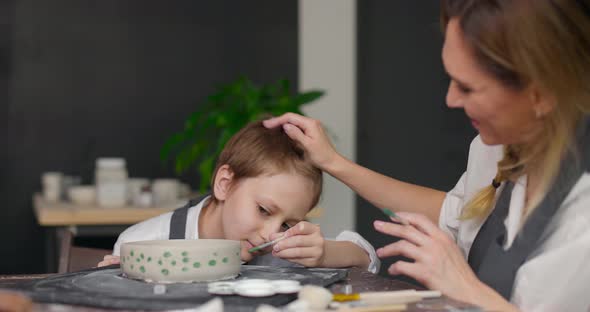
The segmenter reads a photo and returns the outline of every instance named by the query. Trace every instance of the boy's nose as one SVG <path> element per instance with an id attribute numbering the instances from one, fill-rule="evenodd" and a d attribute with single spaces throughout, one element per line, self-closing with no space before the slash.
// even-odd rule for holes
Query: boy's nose
<path id="1" fill-rule="evenodd" d="M 280 222 L 266 222 L 262 230 L 261 235 L 266 242 L 268 242 L 272 240 L 272 234 L 280 232 L 281 224 Z"/>

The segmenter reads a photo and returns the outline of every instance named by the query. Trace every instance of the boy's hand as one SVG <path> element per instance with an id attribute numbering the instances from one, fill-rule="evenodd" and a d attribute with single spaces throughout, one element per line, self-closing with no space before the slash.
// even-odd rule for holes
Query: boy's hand
<path id="1" fill-rule="evenodd" d="M 101 267 L 120 263 L 120 258 L 119 256 L 109 255 L 105 255 L 102 261 L 98 263 L 97 267 Z"/>
<path id="2" fill-rule="evenodd" d="M 273 245 L 272 254 L 277 257 L 308 267 L 314 267 L 323 266 L 325 254 L 325 240 L 320 230 L 320 226 L 304 221 L 302 221 L 284 233 L 287 237 Z M 282 233 L 276 233 L 271 235 L 271 239 L 275 239 L 281 236 Z"/>

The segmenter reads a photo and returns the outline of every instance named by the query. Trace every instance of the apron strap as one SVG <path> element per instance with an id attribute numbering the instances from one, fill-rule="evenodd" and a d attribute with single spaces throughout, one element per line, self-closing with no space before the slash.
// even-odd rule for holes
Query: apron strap
<path id="1" fill-rule="evenodd" d="M 207 193 L 198 197 L 199 198 L 189 200 L 186 205 L 182 207 L 175 210 L 174 211 L 171 217 L 170 224 L 169 239 L 186 239 L 185 235 L 187 219 L 188 211 L 190 207 L 192 207 L 200 202 L 212 193 Z"/>
<path id="2" fill-rule="evenodd" d="M 504 185 L 493 211 L 488 217 L 478 232 L 473 243 L 468 256 L 468 262 L 474 272 L 478 273 L 480 267 L 485 258 L 487 251 L 485 247 L 493 245 L 493 240 L 497 238 L 495 233 L 500 233 L 503 235 L 499 235 L 499 239 L 504 243 L 504 238 L 502 237 L 506 232 L 504 221 L 508 214 L 508 208 L 510 204 L 512 192 L 515 184 L 511 181 L 506 181 Z M 484 233 L 488 233 L 490 235 L 484 235 Z"/>
<path id="3" fill-rule="evenodd" d="M 567 153 L 561 163 L 556 177 L 544 198 L 529 216 L 508 251 L 503 248 L 507 238 L 506 229 L 504 223 L 509 209 L 511 196 L 514 184 L 510 182 L 505 183 L 494 209 L 480 229 L 471 247 L 468 258 L 468 262 L 480 280 L 497 291 L 506 299 L 510 299 L 516 274 L 521 265 L 525 262 L 529 256 L 542 242 L 543 234 L 547 226 L 567 196 L 585 171 L 589 169 L 590 159 L 590 118 L 586 118 L 582 123 L 576 137 L 577 150 Z"/>

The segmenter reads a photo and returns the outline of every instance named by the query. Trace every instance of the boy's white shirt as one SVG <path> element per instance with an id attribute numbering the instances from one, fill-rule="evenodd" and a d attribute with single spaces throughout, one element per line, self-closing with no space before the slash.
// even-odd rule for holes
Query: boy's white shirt
<path id="1" fill-rule="evenodd" d="M 587 260 L 590 256 L 590 174 L 584 173 L 549 224 L 542 237 L 542 244 L 530 255 L 528 259 L 517 271 L 513 289 L 511 301 L 524 311 L 590 311 L 590 297 L 587 290 L 590 285 L 590 268 Z M 439 227 L 452 236 L 467 259 L 472 243 L 484 220 L 468 220 L 462 222 L 459 218 L 466 203 L 480 190 L 489 185 L 496 174 L 498 161 L 503 157 L 503 146 L 486 146 L 478 135 L 471 144 L 467 168 L 454 189 L 448 192 L 442 206 L 439 222 Z M 527 181 L 526 177 L 521 177 L 515 184 L 512 194 L 508 215 L 505 221 L 507 232 L 507 239 L 505 249 L 510 247 L 519 231 L 525 199 Z M 496 193 L 497 197 L 500 193 L 501 188 Z"/>
<path id="2" fill-rule="evenodd" d="M 128 228 L 120 234 L 113 248 L 113 255 L 119 256 L 121 244 L 126 242 L 150 240 L 165 240 L 169 238 L 171 216 L 173 212 L 169 212 L 136 224 Z M 380 261 L 376 254 L 374 247 L 359 234 L 352 231 L 343 231 L 333 240 L 340 241 L 349 241 L 355 244 L 365 250 L 369 256 L 370 260 L 370 264 L 367 270 L 373 273 L 378 272 L 380 265 Z M 188 209 L 187 216 L 187 221 L 185 231 L 185 237 L 188 239 L 199 239 L 198 230 L 198 220 L 203 204 L 210 198 L 207 197 Z"/>

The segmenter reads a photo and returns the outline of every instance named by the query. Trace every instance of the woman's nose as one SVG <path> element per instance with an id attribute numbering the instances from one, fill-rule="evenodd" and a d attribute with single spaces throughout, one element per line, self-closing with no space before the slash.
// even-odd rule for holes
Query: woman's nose
<path id="1" fill-rule="evenodd" d="M 446 97 L 446 103 L 449 108 L 462 108 L 463 106 L 463 102 L 460 95 L 458 89 L 457 91 L 457 87 L 453 81 L 452 80 L 450 84 L 449 85 Z"/>

